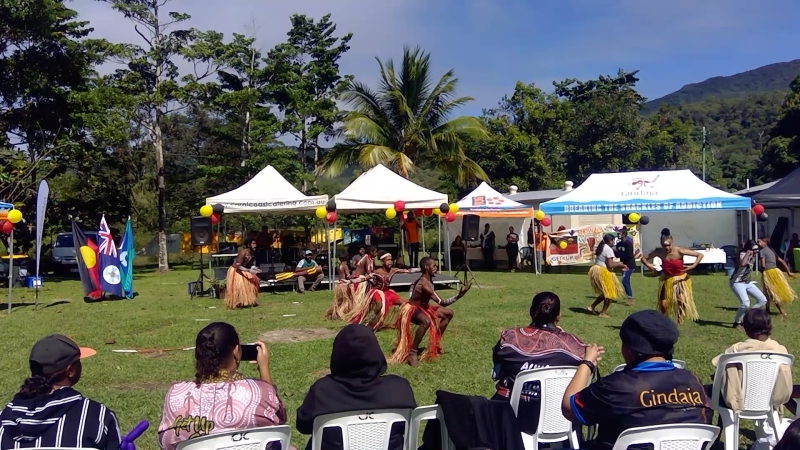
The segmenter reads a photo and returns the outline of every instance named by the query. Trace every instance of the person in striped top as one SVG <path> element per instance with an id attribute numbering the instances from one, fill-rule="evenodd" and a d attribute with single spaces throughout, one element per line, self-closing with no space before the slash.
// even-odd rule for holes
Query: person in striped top
<path id="1" fill-rule="evenodd" d="M 53 334 L 42 339 L 32 347 L 29 359 L 31 376 L 25 380 L 19 391 L 0 413 L 0 449 L 27 448 L 90 448 L 102 450 L 116 450 L 120 448 L 121 438 L 117 419 L 114 412 L 101 403 L 86 398 L 72 387 L 80 380 L 82 371 L 81 359 L 94 355 L 95 350 L 80 347 L 70 339 L 62 335 Z"/>

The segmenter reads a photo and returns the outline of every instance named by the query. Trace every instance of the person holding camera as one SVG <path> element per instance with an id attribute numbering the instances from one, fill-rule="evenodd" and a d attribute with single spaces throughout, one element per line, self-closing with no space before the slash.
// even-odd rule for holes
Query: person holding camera
<path id="1" fill-rule="evenodd" d="M 164 402 L 161 422 L 158 429 L 160 447 L 165 450 L 175 450 L 179 442 L 206 435 L 267 426 L 286 424 L 286 411 L 278 396 L 270 372 L 268 349 L 263 342 L 241 345 L 237 333 L 232 325 L 222 322 L 214 322 L 202 329 L 196 338 L 195 353 L 195 380 L 173 383 L 168 390 Z M 260 375 L 258 379 L 247 378 L 238 370 L 241 361 L 256 361 Z"/>

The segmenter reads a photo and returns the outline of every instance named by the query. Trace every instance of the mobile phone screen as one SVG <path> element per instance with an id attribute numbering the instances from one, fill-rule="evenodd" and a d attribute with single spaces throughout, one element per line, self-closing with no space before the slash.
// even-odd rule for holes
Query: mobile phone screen
<path id="1" fill-rule="evenodd" d="M 256 361 L 258 352 L 256 344 L 241 344 L 241 361 Z"/>

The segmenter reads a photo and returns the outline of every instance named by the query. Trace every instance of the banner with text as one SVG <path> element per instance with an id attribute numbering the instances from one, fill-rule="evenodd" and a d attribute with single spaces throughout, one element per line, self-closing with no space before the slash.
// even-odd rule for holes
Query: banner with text
<path id="1" fill-rule="evenodd" d="M 617 235 L 618 231 L 624 227 L 620 225 L 597 224 L 549 233 L 549 244 L 546 249 L 546 260 L 552 266 L 557 266 L 581 264 L 593 264 L 595 256 L 594 252 L 597 245 L 602 239 L 605 234 Z M 641 245 L 639 233 L 635 228 L 629 228 L 629 237 L 633 239 L 635 255 L 637 259 L 641 253 Z"/>

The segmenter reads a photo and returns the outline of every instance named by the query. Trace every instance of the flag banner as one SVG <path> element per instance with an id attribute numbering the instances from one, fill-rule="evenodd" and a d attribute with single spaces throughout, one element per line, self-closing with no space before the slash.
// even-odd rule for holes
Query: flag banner
<path id="1" fill-rule="evenodd" d="M 95 242 L 88 238 L 74 219 L 72 221 L 72 229 L 74 244 L 76 251 L 76 257 L 80 277 L 84 290 L 84 294 L 87 298 L 98 299 L 102 296 L 99 279 L 98 270 L 98 248 Z"/>
<path id="2" fill-rule="evenodd" d="M 623 226 L 606 224 L 599 224 L 580 227 L 548 233 L 549 241 L 545 249 L 547 265 L 557 266 L 594 263 L 596 246 L 602 239 L 605 234 L 616 235 Z M 629 236 L 633 241 L 637 260 L 641 252 L 641 245 L 638 230 L 634 227 L 629 227 Z"/>
<path id="3" fill-rule="evenodd" d="M 133 262 L 135 255 L 132 226 L 130 217 L 128 217 L 125 230 L 119 248 L 119 258 L 122 282 L 122 290 L 125 297 L 129 299 L 133 299 L 133 289 L 132 285 L 133 279 Z"/>
<path id="4" fill-rule="evenodd" d="M 40 276 L 40 260 L 45 217 L 47 204 L 49 193 L 49 188 L 48 183 L 44 180 L 42 180 L 39 185 L 37 196 L 36 227 L 36 271 L 35 273 L 38 280 Z"/>
<path id="5" fill-rule="evenodd" d="M 100 284 L 102 291 L 118 297 L 122 297 L 120 262 L 118 255 L 116 244 L 114 243 L 112 234 L 103 215 L 101 219 L 98 234 L 100 243 L 99 248 L 99 271 L 101 275 Z"/>

